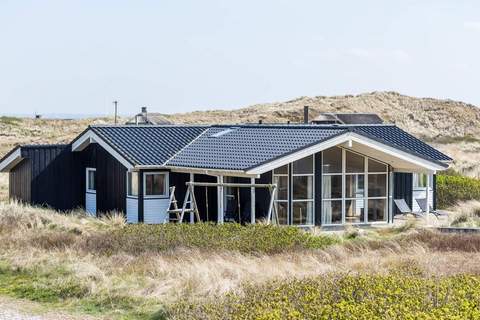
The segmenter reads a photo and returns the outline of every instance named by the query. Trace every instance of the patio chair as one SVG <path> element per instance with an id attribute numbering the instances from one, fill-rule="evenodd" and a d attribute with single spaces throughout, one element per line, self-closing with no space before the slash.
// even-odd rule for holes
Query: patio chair
<path id="1" fill-rule="evenodd" d="M 415 199 L 419 206 L 422 211 L 425 212 L 427 211 L 427 199 L 425 198 L 421 198 L 419 199 Z M 444 211 L 442 211 L 434 210 L 430 204 L 429 207 L 429 212 L 433 214 L 438 218 L 440 216 L 448 216 L 448 214 Z"/>
<path id="2" fill-rule="evenodd" d="M 419 212 L 413 212 L 408 205 L 405 200 L 406 199 L 394 199 L 394 202 L 401 214 L 404 215 L 411 214 L 415 216 L 416 217 L 424 217 L 424 214 Z"/>

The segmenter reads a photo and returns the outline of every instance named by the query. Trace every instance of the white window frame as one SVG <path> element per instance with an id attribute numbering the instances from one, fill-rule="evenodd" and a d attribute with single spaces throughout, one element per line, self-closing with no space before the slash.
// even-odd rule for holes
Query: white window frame
<path id="1" fill-rule="evenodd" d="M 96 168 L 87 167 L 86 170 L 86 174 L 85 178 L 86 180 L 85 191 L 88 193 L 96 194 L 96 189 L 95 190 L 89 189 L 89 174 L 90 172 L 94 172 L 95 184 L 95 189 L 96 187 L 97 189 L 96 172 Z"/>
<path id="2" fill-rule="evenodd" d="M 293 204 L 296 202 L 301 202 L 312 203 L 313 212 L 312 213 L 312 224 L 293 224 L 293 221 L 289 221 L 289 224 L 293 226 L 304 227 L 309 227 L 315 225 L 315 155 L 307 156 L 308 157 L 312 157 L 312 173 L 307 174 L 303 173 L 299 174 L 294 174 L 293 166 L 295 161 L 291 163 L 289 167 L 291 166 L 292 170 L 292 179 L 288 182 L 291 184 L 292 196 L 291 194 L 292 200 L 292 210 L 291 215 L 289 211 L 289 219 L 293 219 Z M 293 199 L 294 190 L 293 179 L 295 177 L 304 177 L 302 176 L 312 177 L 312 199 Z M 297 160 L 298 161 L 304 158 Z"/>
<path id="3" fill-rule="evenodd" d="M 287 164 L 287 174 L 283 173 L 277 174 L 276 175 L 275 170 L 281 167 L 286 166 L 284 165 L 279 167 L 272 170 L 272 183 L 275 183 L 275 177 L 287 177 L 287 199 L 283 199 L 279 200 L 277 199 L 278 193 L 278 189 L 275 195 L 274 204 L 275 206 L 279 203 L 287 203 L 287 224 L 285 225 L 290 225 L 290 208 L 289 204 L 290 194 L 290 178 L 289 180 L 290 172 L 290 164 Z M 277 205 L 276 209 L 277 215 L 278 213 L 278 207 Z"/>
<path id="4" fill-rule="evenodd" d="M 275 181 L 275 177 L 287 177 L 287 200 L 282 200 L 274 199 L 274 205 L 277 205 L 279 203 L 287 203 L 287 225 L 291 226 L 304 227 L 310 227 L 315 225 L 315 155 L 311 155 L 306 157 L 312 157 L 312 173 L 305 173 L 293 174 L 293 162 L 287 164 L 279 167 L 272 170 L 272 183 L 276 182 Z M 293 199 L 293 183 L 294 177 L 301 177 L 304 176 L 312 176 L 312 198 L 308 199 Z M 302 202 L 311 203 L 313 210 L 312 215 L 312 220 L 313 220 L 311 224 L 293 224 L 293 204 L 296 202 Z M 275 169 L 277 169 L 284 166 L 287 166 L 287 173 L 275 173 Z M 292 204 L 290 207 L 290 200 Z"/>
<path id="5" fill-rule="evenodd" d="M 137 182 L 137 195 L 130 195 L 129 192 L 129 182 L 130 184 L 129 174 L 137 173 L 137 180 L 139 172 L 137 171 L 127 171 L 126 174 L 126 186 L 127 196 L 128 198 L 132 198 L 137 199 L 139 195 L 139 189 L 138 180 Z"/>
<path id="6" fill-rule="evenodd" d="M 412 176 L 412 190 L 415 191 L 425 191 L 427 188 L 428 183 L 430 187 L 429 188 L 430 191 L 433 190 L 433 175 L 430 175 L 426 173 L 413 173 Z M 426 175 L 427 179 L 430 180 L 427 184 L 427 181 L 425 186 L 419 186 L 418 183 L 420 180 L 420 176 L 422 175 Z"/>
<path id="7" fill-rule="evenodd" d="M 360 222 L 348 223 L 348 225 L 382 224 L 387 223 L 388 221 L 388 209 L 389 203 L 388 199 L 389 187 L 389 176 L 388 165 L 382 161 L 367 156 L 349 149 L 344 148 L 340 146 L 334 146 L 342 150 L 342 173 L 323 173 L 323 151 L 321 156 L 322 172 L 322 226 L 337 226 L 346 224 L 346 201 L 351 200 L 363 200 L 364 204 L 364 221 Z M 323 181 L 325 176 L 342 176 L 342 198 L 323 198 Z M 360 198 L 346 198 L 346 176 L 350 175 L 364 175 L 364 196 Z M 323 217 L 324 209 L 324 203 L 330 201 L 342 201 L 342 218 L 340 223 L 324 223 Z M 368 186 L 369 176 L 375 174 L 386 174 L 386 183 L 385 187 L 386 192 L 385 196 L 370 197 L 368 193 Z M 368 222 L 368 206 L 369 200 L 381 199 L 386 200 L 385 212 L 384 216 L 386 217 L 381 221 L 376 221 Z M 347 151 L 364 157 L 364 163 L 365 172 L 346 172 L 346 153 Z M 368 160 L 372 160 L 381 164 L 385 165 L 386 172 L 369 172 Z"/>
<path id="8" fill-rule="evenodd" d="M 160 172 L 144 172 L 143 175 L 143 195 L 144 199 L 158 199 L 169 198 L 169 173 L 164 171 Z M 164 175 L 165 177 L 164 182 L 165 180 L 165 193 L 161 195 L 147 195 L 146 192 L 146 177 L 149 175 Z"/>

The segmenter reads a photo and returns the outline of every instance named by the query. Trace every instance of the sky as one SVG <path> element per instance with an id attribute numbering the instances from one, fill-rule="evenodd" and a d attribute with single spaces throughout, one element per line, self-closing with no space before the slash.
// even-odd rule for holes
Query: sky
<path id="1" fill-rule="evenodd" d="M 151 111 L 170 113 L 212 109 L 231 109 L 259 103 L 289 100 L 301 96 L 357 94 L 365 92 L 391 90 L 414 96 L 454 99 L 480 105 L 479 75 L 480 71 L 480 1 L 407 1 L 318 1 L 247 0 L 227 1 L 202 0 L 110 1 L 0 0 L 0 114 L 48 114 L 109 115 L 113 113 L 112 101 L 117 100 L 120 114 L 134 114 L 144 105 Z"/>

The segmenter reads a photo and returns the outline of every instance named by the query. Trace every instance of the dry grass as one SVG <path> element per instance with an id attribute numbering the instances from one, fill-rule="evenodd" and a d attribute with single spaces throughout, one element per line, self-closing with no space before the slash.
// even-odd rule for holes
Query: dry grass
<path id="1" fill-rule="evenodd" d="M 223 123 L 255 123 L 261 119 L 265 122 L 301 122 L 303 115 L 303 105 L 310 105 L 312 118 L 322 112 L 376 112 L 386 121 L 395 123 L 400 127 L 417 136 L 426 140 L 455 159 L 453 167 L 456 171 L 471 177 L 480 177 L 480 166 L 477 160 L 480 149 L 480 140 L 473 138 L 480 136 L 480 109 L 472 105 L 456 101 L 411 97 L 392 92 L 374 92 L 359 95 L 304 97 L 285 102 L 278 103 L 260 104 L 235 110 L 224 110 L 204 111 L 167 115 L 168 119 L 176 123 L 200 124 Z M 113 118 L 69 120 L 38 120 L 23 118 L 0 117 L 0 158 L 18 144 L 68 143 L 89 125 L 113 123 Z M 7 193 L 6 178 L 0 173 L 0 200 L 5 198 Z"/>
<path id="2" fill-rule="evenodd" d="M 127 291 L 136 296 L 172 301 L 182 297 L 206 297 L 213 294 L 220 294 L 239 288 L 242 283 L 261 283 L 274 279 L 284 279 L 294 277 L 308 277 L 335 272 L 358 273 L 383 273 L 400 266 L 416 265 L 427 274 L 444 275 L 467 273 L 480 274 L 480 235 L 444 235 L 411 229 L 385 240 L 385 236 L 368 234 L 358 236 L 354 241 L 320 250 L 293 252 L 271 255 L 254 255 L 228 251 L 215 252 L 191 249 L 152 254 L 136 254 L 118 253 L 107 255 L 82 250 L 84 240 L 93 234 L 107 230 L 116 230 L 122 227 L 122 222 L 117 218 L 105 220 L 96 220 L 77 212 L 67 215 L 60 215 L 48 210 L 13 204 L 0 204 L 0 259 L 23 268 L 39 268 L 45 270 L 53 270 L 61 266 L 70 272 L 95 294 L 103 292 L 118 293 Z"/>
<path id="3" fill-rule="evenodd" d="M 459 204 L 450 210 L 453 212 L 449 215 L 449 225 L 457 227 L 480 227 L 480 201 L 476 200 L 470 200 L 472 201 L 467 201 Z"/>
<path id="4" fill-rule="evenodd" d="M 9 175 L 6 173 L 0 173 L 0 201 L 7 201 L 8 197 L 8 179 Z"/>

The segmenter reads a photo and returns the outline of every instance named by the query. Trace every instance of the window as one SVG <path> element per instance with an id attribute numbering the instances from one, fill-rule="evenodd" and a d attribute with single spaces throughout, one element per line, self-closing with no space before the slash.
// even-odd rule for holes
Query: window
<path id="1" fill-rule="evenodd" d="M 289 225 L 289 211 L 288 207 L 289 189 L 289 164 L 281 167 L 274 169 L 273 174 L 273 182 L 277 185 L 277 189 L 275 201 L 275 205 L 276 211 L 278 215 L 278 223 L 282 225 Z"/>
<path id="2" fill-rule="evenodd" d="M 144 195 L 146 198 L 153 197 L 168 197 L 168 172 L 154 173 L 148 172 L 144 174 Z"/>
<path id="3" fill-rule="evenodd" d="M 277 190 L 274 204 L 279 218 L 279 224 L 292 225 L 313 225 L 314 209 L 314 156 L 309 156 L 273 170 L 273 182 L 277 184 Z M 290 197 L 292 202 L 290 207 L 289 201 Z"/>
<path id="4" fill-rule="evenodd" d="M 364 157 L 354 153 L 347 151 L 346 152 L 346 172 L 349 173 L 361 173 L 365 172 L 365 159 Z"/>
<path id="5" fill-rule="evenodd" d="M 368 159 L 368 171 L 371 173 L 386 173 L 387 171 L 387 166 L 384 164 L 374 160 L 370 159 Z"/>
<path id="6" fill-rule="evenodd" d="M 369 174 L 368 177 L 368 196 L 371 197 L 386 197 L 387 195 L 387 185 L 386 183 L 387 179 L 387 175 L 385 174 Z"/>
<path id="7" fill-rule="evenodd" d="M 322 223 L 326 225 L 346 223 L 358 223 L 385 222 L 387 218 L 388 166 L 385 164 L 354 152 L 337 147 L 333 147 L 322 152 L 322 167 L 324 170 L 322 174 Z"/>
<path id="8" fill-rule="evenodd" d="M 292 165 L 293 169 L 292 178 L 292 224 L 299 225 L 313 225 L 314 207 L 314 156 L 309 156 L 296 161 Z"/>
<path id="9" fill-rule="evenodd" d="M 96 193 L 96 169 L 94 168 L 87 168 L 86 171 L 86 191 L 90 193 Z"/>
<path id="10" fill-rule="evenodd" d="M 133 197 L 137 197 L 138 195 L 138 172 L 127 172 L 127 196 Z"/>
<path id="11" fill-rule="evenodd" d="M 334 147 L 323 151 L 322 155 L 323 159 L 322 170 L 325 173 L 342 173 L 342 149 Z"/>
<path id="12" fill-rule="evenodd" d="M 427 187 L 427 183 L 428 175 L 424 173 L 415 173 L 412 175 L 413 181 L 413 188 L 416 189 L 426 188 Z M 430 187 L 434 186 L 433 185 L 433 176 L 431 176 L 430 181 Z"/>

